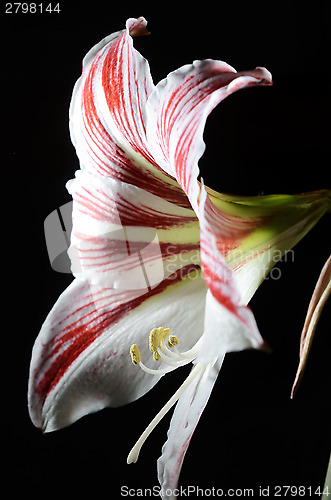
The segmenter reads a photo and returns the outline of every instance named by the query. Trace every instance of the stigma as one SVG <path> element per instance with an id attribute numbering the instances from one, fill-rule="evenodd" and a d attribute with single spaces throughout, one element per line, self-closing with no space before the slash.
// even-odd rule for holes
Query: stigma
<path id="1" fill-rule="evenodd" d="M 174 335 L 170 335 L 171 331 L 169 328 L 159 327 L 152 329 L 149 335 L 149 349 L 153 354 L 153 359 L 155 362 L 162 361 L 168 366 L 164 368 L 148 368 L 141 360 L 141 356 L 140 351 L 137 345 L 133 344 L 130 349 L 131 360 L 134 365 L 138 365 L 145 372 L 156 375 L 162 375 L 174 370 L 191 362 L 196 358 L 199 350 L 199 340 L 191 350 L 180 352 L 177 348 L 179 341 L 178 337 Z"/>

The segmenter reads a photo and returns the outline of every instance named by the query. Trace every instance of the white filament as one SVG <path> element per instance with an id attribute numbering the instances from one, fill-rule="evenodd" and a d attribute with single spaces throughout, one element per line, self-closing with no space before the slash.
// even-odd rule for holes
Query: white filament
<path id="1" fill-rule="evenodd" d="M 169 368 L 153 369 L 149 368 L 140 361 L 139 365 L 142 370 L 150 374 L 157 375 L 162 375 L 170 372 L 193 361 L 197 357 L 200 347 L 202 341 L 202 337 L 201 337 L 192 348 L 182 353 L 175 347 L 172 349 L 176 352 L 172 352 L 164 343 L 162 346 L 162 352 L 159 348 L 158 353 L 160 356 L 162 361 L 169 366 Z"/>
<path id="2" fill-rule="evenodd" d="M 178 400 L 186 389 L 192 382 L 201 370 L 205 364 L 203 363 L 198 363 L 192 370 L 191 372 L 184 382 L 166 404 L 159 412 L 154 418 L 140 437 L 130 452 L 127 459 L 128 464 L 137 462 L 137 460 L 142 446 L 149 435 L 160 421 Z M 160 374 L 161 370 L 154 370 Z"/>

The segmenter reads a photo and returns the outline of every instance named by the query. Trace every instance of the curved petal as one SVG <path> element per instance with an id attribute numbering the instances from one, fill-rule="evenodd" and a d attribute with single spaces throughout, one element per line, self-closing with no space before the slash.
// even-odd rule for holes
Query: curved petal
<path id="1" fill-rule="evenodd" d="M 184 332 L 182 339 L 183 348 L 191 348 L 202 334 L 206 289 L 201 275 L 190 275 L 188 268 L 186 276 L 181 273 L 175 273 L 157 287 L 142 295 L 138 290 L 124 291 L 93 289 L 85 279 L 76 279 L 60 297 L 47 318 L 36 341 L 33 351 L 30 370 L 29 391 L 29 407 L 31 419 L 36 426 L 42 427 L 45 432 L 52 431 L 70 424 L 84 415 L 101 409 L 107 406 L 117 406 L 125 404 L 142 396 L 158 381 L 159 376 L 149 375 L 131 364 L 129 350 L 132 343 L 138 344 L 143 358 L 149 359 L 148 336 L 151 329 L 162 324 L 176 332 Z M 185 333 L 190 323 L 190 335 Z M 195 318 L 191 326 L 192 310 Z"/>
<path id="2" fill-rule="evenodd" d="M 268 272 L 282 255 L 299 241 L 328 209 L 330 205 L 330 191 L 315 192 L 302 195 L 276 195 L 264 197 L 237 197 L 208 192 L 202 182 L 200 202 L 201 260 L 204 277 L 209 290 L 206 301 L 206 310 L 204 342 L 198 357 L 198 361 L 209 361 L 213 354 L 209 349 L 212 344 L 220 356 L 224 352 L 262 346 L 263 342 L 251 311 L 245 306 Z"/>
<path id="3" fill-rule="evenodd" d="M 216 246 L 225 258 L 228 265 L 234 270 L 236 285 L 240 294 L 242 303 L 247 304 L 271 269 L 282 256 L 299 242 L 331 207 L 331 191 L 325 190 L 295 195 L 275 195 L 251 197 L 228 195 L 217 193 L 206 187 L 208 194 L 205 204 L 205 218 L 216 238 Z"/>
<path id="4" fill-rule="evenodd" d="M 301 336 L 300 349 L 300 360 L 295 379 L 292 388 L 291 395 L 292 399 L 296 392 L 300 383 L 307 361 L 318 321 L 326 302 L 331 293 L 331 255 L 326 262 L 322 270 L 319 278 L 317 282 L 310 302 Z"/>
<path id="5" fill-rule="evenodd" d="M 168 200 L 183 206 L 189 206 L 186 197 L 177 182 L 159 168 L 149 153 L 146 138 L 146 123 L 145 110 L 148 97 L 154 88 L 147 61 L 134 49 L 131 37 L 147 33 L 145 18 L 129 19 L 125 30 L 110 35 L 91 49 L 84 59 L 82 76 L 75 85 L 70 106 L 70 129 L 71 137 L 80 161 L 81 168 L 103 176 L 108 176 L 140 187 L 150 192 L 157 194 Z"/>
<path id="6" fill-rule="evenodd" d="M 211 226 L 206 216 L 206 209 L 208 201 L 207 191 L 202 183 L 199 207 L 200 212 L 201 250 L 201 261 L 204 278 L 208 287 L 208 292 L 206 300 L 205 323 L 205 331 L 203 343 L 197 359 L 199 361 L 208 362 L 216 356 L 221 356 L 227 352 L 245 349 L 251 347 L 257 348 L 263 345 L 263 340 L 260 335 L 253 315 L 249 308 L 242 304 L 241 297 L 236 285 L 233 270 L 229 268 L 222 254 L 217 247 L 217 239 L 223 227 L 217 227 L 217 234 L 215 228 Z"/>
<path id="7" fill-rule="evenodd" d="M 169 74 L 167 78 L 158 83 L 154 90 L 150 95 L 147 102 L 147 136 L 153 156 L 164 170 L 175 177 L 187 195 L 194 209 L 198 213 L 198 201 L 199 189 L 197 180 L 199 171 L 197 162 L 202 155 L 205 147 L 202 137 L 205 124 L 207 117 L 214 107 L 230 94 L 242 88 L 257 85 L 271 85 L 271 75 L 265 68 L 259 68 L 245 72 L 239 72 L 224 62 L 212 60 L 196 61 L 190 65 L 186 65 Z"/>
<path id="8" fill-rule="evenodd" d="M 143 18 L 129 19 L 126 23 L 126 29 L 108 36 L 91 49 L 83 60 L 83 74 L 76 84 L 73 94 L 70 112 L 70 125 L 71 135 L 74 145 L 79 144 L 82 132 L 79 126 L 89 125 L 84 133 L 87 143 L 89 132 L 96 131 L 95 137 L 91 137 L 92 142 L 98 139 L 97 133 L 102 131 L 102 127 L 117 144 L 121 144 L 125 148 L 129 145 L 129 152 L 136 151 L 145 154 L 145 136 L 144 109 L 146 101 L 154 86 L 147 61 L 134 49 L 131 37 L 148 33 L 146 29 L 147 21 Z"/>
<path id="9" fill-rule="evenodd" d="M 193 381 L 180 398 L 173 414 L 167 436 L 167 440 L 162 449 L 162 454 L 157 463 L 158 467 L 158 478 L 164 495 L 161 497 L 165 500 L 171 500 L 175 499 L 175 495 L 167 495 L 166 492 L 172 492 L 176 489 L 180 472 L 185 455 L 195 429 L 197 424 L 208 401 L 215 382 L 218 376 L 223 361 L 223 357 L 216 360 L 214 364 L 205 365 L 202 370 Z"/>
<path id="10" fill-rule="evenodd" d="M 73 197 L 74 203 L 77 208 L 75 218 L 77 223 L 78 215 L 84 215 L 88 213 L 92 219 L 90 229 L 94 231 L 100 232 L 99 223 L 105 221 L 108 229 L 109 224 L 131 226 L 145 226 L 160 229 L 167 229 L 173 227 L 182 227 L 191 222 L 197 222 L 197 218 L 193 210 L 179 206 L 136 186 L 115 179 L 93 175 L 83 171 L 76 171 L 76 178 L 67 184 L 70 193 Z"/>
<path id="11" fill-rule="evenodd" d="M 76 175 L 76 179 L 70 183 L 69 189 L 74 199 L 73 210 L 73 228 L 69 253 L 73 263 L 72 269 L 76 277 L 82 272 L 93 284 L 110 288 L 114 287 L 123 289 L 146 288 L 146 277 L 150 288 L 156 286 L 167 276 L 179 268 L 187 266 L 191 262 L 199 265 L 199 223 L 193 211 L 170 203 L 133 185 L 79 171 Z"/>
<path id="12" fill-rule="evenodd" d="M 218 103 L 236 90 L 254 85 L 271 85 L 271 75 L 265 68 L 257 68 L 249 72 L 237 73 L 232 67 L 221 61 L 207 60 L 196 61 L 191 65 L 187 65 L 172 73 L 157 85 L 147 101 L 147 137 L 154 157 L 166 172 L 175 176 L 188 197 L 200 221 L 201 239 L 201 258 L 205 281 L 220 309 L 226 309 L 226 320 L 219 323 L 208 314 L 205 321 L 206 328 L 203 355 L 210 356 L 208 351 L 213 339 L 213 329 L 215 326 L 217 330 L 225 325 L 228 330 L 227 335 L 218 337 L 217 352 L 219 356 L 235 345 L 237 349 L 260 345 L 262 340 L 250 310 L 240 304 L 240 296 L 237 292 L 233 277 L 222 255 L 218 249 L 214 232 L 205 215 L 207 196 L 204 187 L 200 189 L 197 178 L 199 173 L 197 162 L 204 150 L 202 135 L 207 116 Z M 213 305 L 206 310 L 213 314 L 215 307 L 214 302 L 208 294 L 207 299 Z M 225 341 L 233 337 L 237 340 L 233 343 Z M 222 318 L 222 314 L 216 314 L 216 318 Z"/>

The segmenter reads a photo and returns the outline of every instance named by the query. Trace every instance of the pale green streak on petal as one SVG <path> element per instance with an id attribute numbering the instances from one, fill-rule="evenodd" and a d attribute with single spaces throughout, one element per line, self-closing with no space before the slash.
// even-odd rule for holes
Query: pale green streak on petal
<path id="1" fill-rule="evenodd" d="M 168 242 L 173 245 L 180 244 L 199 244 L 200 240 L 200 229 L 198 220 L 178 225 L 170 226 L 164 229 L 156 229 L 157 234 L 159 242 L 167 243 Z"/>
<path id="2" fill-rule="evenodd" d="M 219 193 L 205 186 L 210 197 L 215 206 L 229 214 L 236 215 L 240 217 L 246 216 L 253 217 L 270 215 L 274 212 L 279 211 L 282 207 L 286 210 L 291 206 L 300 207 L 309 206 L 315 202 L 319 202 L 326 206 L 326 211 L 331 211 L 331 190 L 322 190 L 299 194 L 292 195 L 284 194 L 277 194 L 261 196 L 243 196 Z"/>
<path id="3" fill-rule="evenodd" d="M 249 197 L 220 194 L 208 189 L 209 196 L 216 207 L 235 221 L 245 222 L 250 230 L 238 241 L 229 243 L 229 248 L 226 254 L 226 259 L 229 266 L 234 269 L 237 283 L 240 291 L 243 303 L 247 304 L 259 286 L 276 263 L 280 259 L 302 239 L 326 212 L 331 210 L 331 191 L 325 190 L 296 195 L 274 195 L 255 197 Z"/>

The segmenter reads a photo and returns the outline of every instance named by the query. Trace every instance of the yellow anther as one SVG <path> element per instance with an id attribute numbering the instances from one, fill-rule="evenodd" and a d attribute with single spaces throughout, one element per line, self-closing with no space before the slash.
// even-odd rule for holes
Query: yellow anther
<path id="1" fill-rule="evenodd" d="M 168 347 L 171 348 L 172 348 L 179 344 L 179 341 L 177 337 L 173 335 L 170 335 L 168 341 Z"/>
<path id="2" fill-rule="evenodd" d="M 168 336 L 169 338 L 168 343 L 169 347 L 173 347 L 178 344 L 178 340 L 176 336 L 170 336 L 171 330 L 168 328 L 159 327 L 151 330 L 149 337 L 149 348 L 151 352 L 152 350 L 154 360 L 158 361 L 162 358 L 158 350 L 162 351 L 161 345 Z M 134 343 L 130 348 L 130 352 L 132 363 L 136 365 L 140 364 L 140 367 L 146 371 L 147 369 L 141 361 L 141 355 L 138 346 Z"/>
<path id="3" fill-rule="evenodd" d="M 161 358 L 160 354 L 158 352 L 154 352 L 153 354 L 153 358 L 155 361 L 159 361 Z"/>
<path id="4" fill-rule="evenodd" d="M 130 353 L 132 362 L 134 365 L 138 365 L 140 363 L 141 359 L 141 357 L 139 349 L 137 345 L 135 344 L 133 344 L 130 348 Z"/>
<path id="5" fill-rule="evenodd" d="M 172 331 L 168 328 L 158 327 L 160 328 L 155 328 L 151 330 L 149 337 L 149 349 L 154 353 L 156 353 L 161 344 L 171 332 Z"/>

